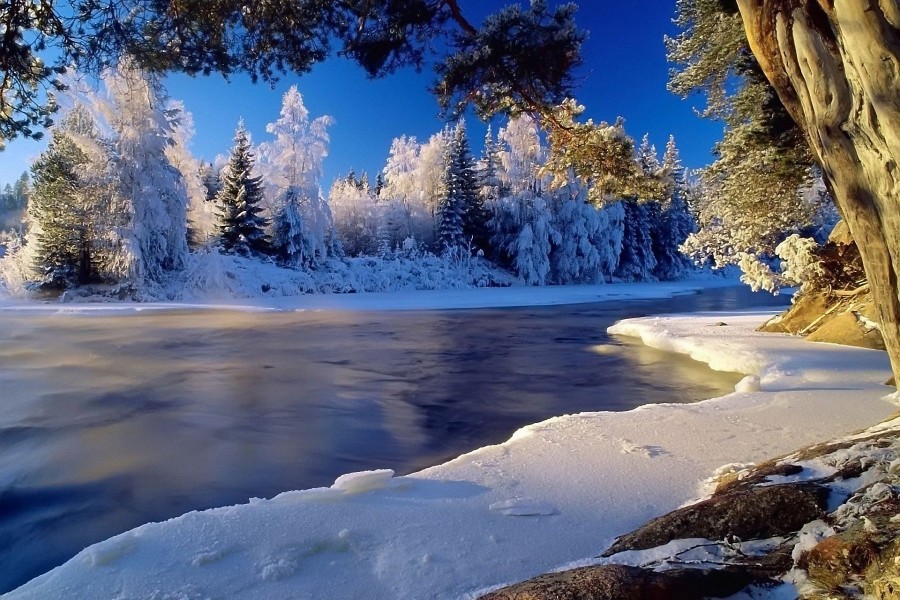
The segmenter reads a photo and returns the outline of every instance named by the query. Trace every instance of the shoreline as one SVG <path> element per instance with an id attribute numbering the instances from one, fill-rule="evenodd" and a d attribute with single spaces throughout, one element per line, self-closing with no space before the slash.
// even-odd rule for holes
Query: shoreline
<path id="1" fill-rule="evenodd" d="M 666 349 L 684 353 L 760 379 L 760 391 L 746 391 L 687 405 L 651 404 L 623 413 L 587 413 L 557 417 L 520 429 L 505 443 L 479 449 L 437 466 L 401 478 L 382 472 L 344 476 L 330 488 L 285 492 L 270 500 L 186 514 L 166 522 L 145 525 L 82 551 L 67 563 L 3 597 L 11 599 L 51 597 L 65 589 L 72 598 L 106 597 L 114 593 L 148 598 L 147 590 L 158 589 L 159 594 L 239 595 L 250 599 L 283 595 L 316 598 L 365 596 L 381 598 L 468 597 L 597 555 L 616 537 L 703 494 L 702 482 L 723 464 L 756 461 L 863 428 L 897 410 L 895 405 L 881 399 L 891 389 L 874 383 L 890 371 L 884 353 L 808 343 L 791 337 L 754 332 L 770 312 L 720 314 L 628 319 L 613 328 Z"/>

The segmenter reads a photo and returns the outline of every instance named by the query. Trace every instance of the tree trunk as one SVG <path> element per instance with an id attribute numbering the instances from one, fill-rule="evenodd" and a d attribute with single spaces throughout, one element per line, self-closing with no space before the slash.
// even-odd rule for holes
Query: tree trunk
<path id="1" fill-rule="evenodd" d="M 804 129 L 838 206 L 859 248 L 879 315 L 879 319 L 895 378 L 900 374 L 900 297 L 898 291 L 900 260 L 900 66 L 900 0 L 737 0 L 751 49 L 791 116 Z"/>

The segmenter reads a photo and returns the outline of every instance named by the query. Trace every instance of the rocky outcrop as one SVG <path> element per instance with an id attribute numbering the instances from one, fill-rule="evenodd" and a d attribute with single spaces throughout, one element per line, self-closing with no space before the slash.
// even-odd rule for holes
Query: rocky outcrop
<path id="1" fill-rule="evenodd" d="M 754 577 L 744 570 L 680 569 L 658 572 L 642 568 L 622 565 L 600 565 L 544 575 L 482 596 L 481 600 L 670 600 L 698 600 L 711 597 L 716 598 L 726 597 L 739 591 L 754 581 Z"/>
<path id="2" fill-rule="evenodd" d="M 829 492 L 828 488 L 814 483 L 754 486 L 747 489 L 730 490 L 693 505 L 678 509 L 652 521 L 635 531 L 619 538 L 602 556 L 607 557 L 628 550 L 643 550 L 663 545 L 677 539 L 698 538 L 719 540 L 734 536 L 742 540 L 771 538 L 797 531 L 805 524 L 823 516 L 827 508 Z"/>
<path id="3" fill-rule="evenodd" d="M 806 447 L 790 455 L 770 460 L 753 468 L 720 476 L 712 497 L 662 516 L 619 538 L 597 559 L 601 564 L 542 576 L 482 596 L 487 600 L 584 600 L 727 597 L 752 584 L 773 584 L 785 577 L 806 582 L 799 597 L 812 600 L 862 596 L 883 600 L 900 600 L 900 416 L 850 438 Z M 826 514 L 828 500 L 839 508 Z M 614 563 L 627 557 L 628 565 Z"/>

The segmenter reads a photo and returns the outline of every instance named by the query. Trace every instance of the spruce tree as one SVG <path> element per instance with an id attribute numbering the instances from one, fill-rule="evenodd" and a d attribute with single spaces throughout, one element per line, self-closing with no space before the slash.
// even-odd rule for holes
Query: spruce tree
<path id="1" fill-rule="evenodd" d="M 220 244 L 224 251 L 246 256 L 269 252 L 269 244 L 265 232 L 267 221 L 259 214 L 263 211 L 259 205 L 263 197 L 261 178 L 252 176 L 254 160 L 250 141 L 241 119 L 235 134 L 234 143 L 223 179 L 222 189 L 217 197 L 220 207 Z"/>
<path id="2" fill-rule="evenodd" d="M 449 150 L 448 171 L 450 175 L 448 179 L 448 193 L 456 196 L 462 208 L 462 235 L 465 241 L 462 246 L 466 246 L 470 243 L 475 248 L 487 253 L 489 249 L 489 227 L 490 215 L 479 192 L 479 185 L 475 159 L 471 153 L 464 125 L 461 121 L 454 131 Z"/>
<path id="3" fill-rule="evenodd" d="M 654 224 L 653 238 L 654 242 L 654 251 L 657 261 L 653 274 L 661 280 L 673 279 L 682 276 L 691 266 L 691 260 L 678 249 L 695 229 L 695 223 L 687 203 L 687 184 L 685 178 L 685 172 L 680 159 L 674 136 L 670 136 L 662 162 L 661 169 L 667 181 L 668 198 L 658 207 L 658 219 Z"/>
<path id="4" fill-rule="evenodd" d="M 464 218 L 466 207 L 466 202 L 463 196 L 464 185 L 461 181 L 459 172 L 454 168 L 453 150 L 452 146 L 447 148 L 446 166 L 444 174 L 445 190 L 438 203 L 437 212 L 438 229 L 437 241 L 441 254 L 450 255 L 461 253 L 467 246 L 467 240 L 464 234 Z"/>
<path id="5" fill-rule="evenodd" d="M 73 285 L 88 282 L 90 270 L 90 253 L 84 225 L 85 211 L 79 196 L 80 186 L 79 173 L 87 161 L 86 157 L 69 137 L 55 131 L 46 151 L 42 153 L 32 166 L 33 186 L 28 208 L 28 214 L 36 245 L 33 266 L 43 288 L 64 289 Z"/>

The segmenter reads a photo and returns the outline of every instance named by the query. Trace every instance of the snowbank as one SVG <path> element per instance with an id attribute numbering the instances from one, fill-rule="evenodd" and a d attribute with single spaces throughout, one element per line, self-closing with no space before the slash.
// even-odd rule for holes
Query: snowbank
<path id="1" fill-rule="evenodd" d="M 600 553 L 617 536 L 702 494 L 702 483 L 720 464 L 753 462 L 870 425 L 898 408 L 881 398 L 890 390 L 878 383 L 890 376 L 887 357 L 881 352 L 803 342 L 799 339 L 753 331 L 769 314 L 759 312 L 629 320 L 613 327 L 615 333 L 639 336 L 652 345 L 686 353 L 715 367 L 760 378 L 742 392 L 690 405 L 650 405 L 625 413 L 589 413 L 555 418 L 519 430 L 508 442 L 469 453 L 447 463 L 403 478 L 381 471 L 340 477 L 333 487 L 284 493 L 270 500 L 251 500 L 249 504 L 187 514 L 163 523 L 148 524 L 84 550 L 66 564 L 6 595 L 4 599 L 92 598 L 444 598 L 469 597 L 492 586 L 529 577 Z"/>

